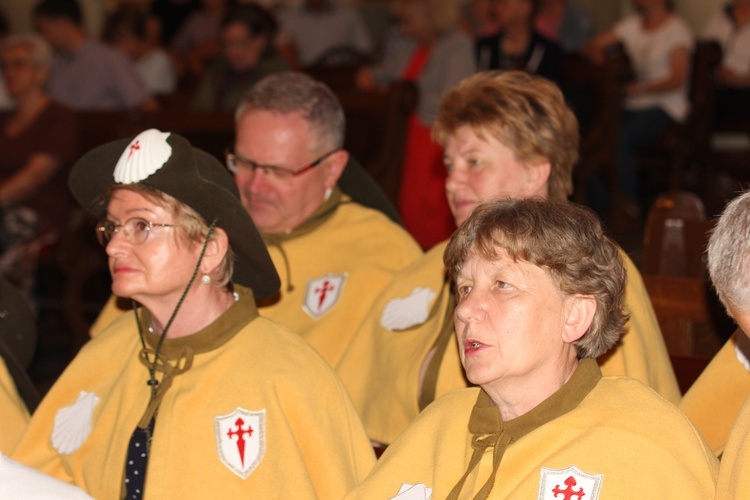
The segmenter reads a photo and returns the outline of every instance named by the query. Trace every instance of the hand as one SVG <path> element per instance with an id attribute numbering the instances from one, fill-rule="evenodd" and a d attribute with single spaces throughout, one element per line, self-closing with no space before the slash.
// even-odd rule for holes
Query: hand
<path id="1" fill-rule="evenodd" d="M 628 97 L 643 93 L 644 93 L 644 84 L 636 81 L 633 81 L 626 84 L 625 88 L 625 92 Z"/>
<path id="2" fill-rule="evenodd" d="M 733 70 L 725 66 L 721 66 L 716 73 L 717 82 L 722 85 L 729 87 L 746 87 L 750 86 L 750 77 L 743 76 L 737 73 Z"/>

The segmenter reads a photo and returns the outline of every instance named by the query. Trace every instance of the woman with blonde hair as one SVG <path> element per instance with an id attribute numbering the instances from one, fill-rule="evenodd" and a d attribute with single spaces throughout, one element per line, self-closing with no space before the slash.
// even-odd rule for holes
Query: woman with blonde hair
<path id="1" fill-rule="evenodd" d="M 578 130 L 576 118 L 566 104 L 561 90 L 545 78 L 518 71 L 481 72 L 466 79 L 445 95 L 433 133 L 436 141 L 446 147 L 444 160 L 448 175 L 445 191 L 456 225 L 461 225 L 481 203 L 500 198 L 544 198 L 566 202 L 572 191 L 572 172 L 578 158 Z M 337 369 L 359 409 L 370 439 L 389 445 L 423 409 L 437 397 L 468 385 L 453 336 L 452 313 L 455 303 L 441 256 L 448 242 L 444 241 L 396 276 L 378 298 L 367 317 L 363 320 Z M 680 393 L 658 322 L 639 272 L 624 252 L 619 250 L 627 271 L 626 301 L 632 316 L 620 341 L 597 359 L 604 376 L 625 375 L 636 379 L 653 388 L 668 401 L 678 403 Z M 558 252 L 564 253 L 568 250 L 562 245 Z"/>
<path id="2" fill-rule="evenodd" d="M 280 281 L 262 238 L 241 203 L 233 178 L 218 160 L 178 135 L 151 129 L 134 137 L 107 143 L 85 154 L 74 166 L 68 182 L 77 201 L 93 215 L 101 217 L 95 232 L 107 255 L 114 294 L 134 301 L 133 313 L 121 315 L 84 346 L 41 403 L 15 451 L 14 459 L 82 488 L 95 498 L 206 498 L 256 496 L 263 498 L 340 498 L 361 480 L 374 463 L 374 455 L 345 389 L 333 371 L 300 336 L 259 315 L 254 302 L 277 294 Z M 325 418 L 314 418 L 321 408 L 326 408 Z"/>

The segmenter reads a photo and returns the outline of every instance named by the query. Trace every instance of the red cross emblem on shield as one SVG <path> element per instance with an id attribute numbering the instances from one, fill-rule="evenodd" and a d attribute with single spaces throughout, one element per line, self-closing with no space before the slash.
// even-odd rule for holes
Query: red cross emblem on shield
<path id="1" fill-rule="evenodd" d="M 314 318 L 319 318 L 333 307 L 338 301 L 341 295 L 341 290 L 347 277 L 346 273 L 339 275 L 328 274 L 320 278 L 308 280 L 308 282 L 303 304 L 303 310 L 309 315 Z"/>
<path id="2" fill-rule="evenodd" d="M 215 417 L 215 432 L 219 458 L 226 467 L 242 479 L 247 478 L 259 464 L 265 453 L 265 409 L 258 411 L 249 411 L 239 407 L 227 415 Z"/>
<path id="3" fill-rule="evenodd" d="M 589 474 L 579 469 L 574 465 L 564 469 L 555 470 L 542 467 L 540 473 L 540 481 L 538 493 L 538 500 L 597 500 L 599 497 L 603 480 L 603 474 Z"/>

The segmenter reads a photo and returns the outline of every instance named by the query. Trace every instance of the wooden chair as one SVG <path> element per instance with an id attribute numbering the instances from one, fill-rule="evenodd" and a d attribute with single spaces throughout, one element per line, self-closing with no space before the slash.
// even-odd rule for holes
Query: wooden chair
<path id="1" fill-rule="evenodd" d="M 409 119 L 412 112 L 416 109 L 418 94 L 416 86 L 409 82 L 398 82 L 391 85 L 384 91 L 370 91 L 334 89 L 343 106 L 347 121 L 345 147 L 362 165 L 381 187 L 391 201 L 397 206 L 401 179 L 401 172 Z"/>
<path id="2" fill-rule="evenodd" d="M 640 266 L 642 274 L 678 276 L 707 280 L 705 256 L 706 235 L 712 224 L 706 217 L 704 205 L 700 198 L 694 194 L 686 191 L 675 190 L 659 196 L 650 209 L 644 234 L 644 251 Z"/>
<path id="3" fill-rule="evenodd" d="M 649 212 L 644 237 L 643 257 L 640 269 L 669 352 L 674 355 L 710 356 L 719 350 L 725 339 L 717 326 L 716 316 L 721 310 L 707 277 L 705 258 L 705 249 L 708 237 L 713 226 L 713 221 L 707 220 L 702 202 L 692 193 L 673 191 L 659 197 Z"/>

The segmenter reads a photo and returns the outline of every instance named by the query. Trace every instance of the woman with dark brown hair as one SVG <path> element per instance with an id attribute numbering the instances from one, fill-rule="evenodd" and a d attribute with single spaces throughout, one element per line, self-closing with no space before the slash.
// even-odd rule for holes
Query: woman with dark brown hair
<path id="1" fill-rule="evenodd" d="M 347 498 L 438 498 L 442 499 L 583 498 L 590 500 L 630 497 L 634 487 L 650 498 L 712 498 L 719 462 L 689 421 L 678 409 L 638 381 L 625 377 L 603 377 L 595 359 L 612 348 L 624 331 L 628 317 L 625 302 L 626 273 L 616 244 L 605 235 L 598 219 L 591 211 L 570 202 L 535 199 L 493 201 L 477 206 L 451 239 L 442 257 L 455 293 L 455 339 L 467 379 L 477 386 L 453 392 L 433 402 L 383 454 L 370 476 Z"/>

